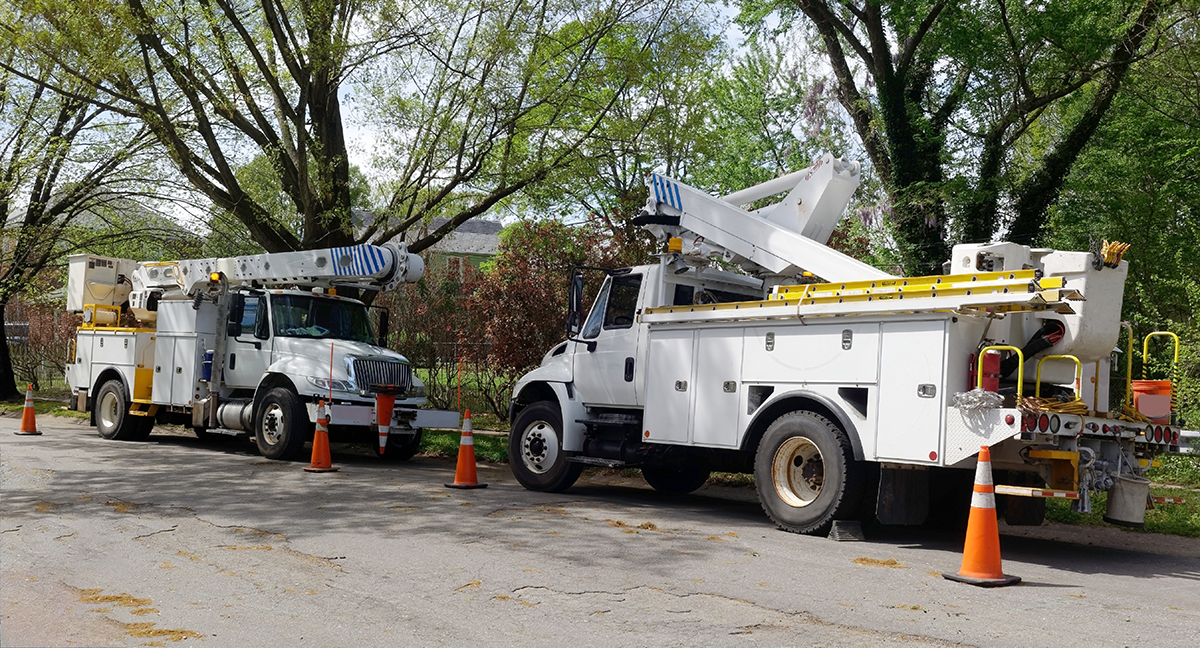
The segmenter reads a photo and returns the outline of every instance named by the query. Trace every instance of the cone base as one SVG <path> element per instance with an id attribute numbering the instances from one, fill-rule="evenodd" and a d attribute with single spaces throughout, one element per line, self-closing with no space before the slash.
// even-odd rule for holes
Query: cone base
<path id="1" fill-rule="evenodd" d="M 943 578 L 954 581 L 973 585 L 981 587 L 1001 587 L 1016 584 L 1021 582 L 1021 578 L 1016 576 L 1006 575 L 1002 575 L 1002 578 L 977 578 L 966 576 L 960 574 L 942 573 Z"/>
<path id="2" fill-rule="evenodd" d="M 307 472 L 321 473 L 328 472 L 335 472 L 339 470 L 339 467 L 320 468 L 312 467 L 306 467 L 302 469 Z"/>
<path id="3" fill-rule="evenodd" d="M 42 432 L 38 431 L 17 431 L 13 433 L 16 435 L 42 435 Z"/>
<path id="4" fill-rule="evenodd" d="M 487 488 L 487 483 L 463 484 L 455 483 L 451 484 L 449 483 L 444 486 L 448 488 L 463 489 L 468 489 Z"/>

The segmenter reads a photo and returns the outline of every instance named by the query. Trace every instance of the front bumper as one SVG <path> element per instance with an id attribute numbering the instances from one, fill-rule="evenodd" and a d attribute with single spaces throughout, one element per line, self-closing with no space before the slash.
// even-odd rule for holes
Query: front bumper
<path id="1" fill-rule="evenodd" d="M 417 428 L 460 428 L 460 415 L 458 411 L 409 408 L 396 408 L 392 414 L 392 430 L 402 432 Z M 347 405 L 335 404 L 327 407 L 328 424 L 333 425 L 370 427 L 374 429 L 377 424 L 375 405 Z M 308 402 L 307 407 L 310 422 L 315 422 L 317 418 L 317 404 Z"/>

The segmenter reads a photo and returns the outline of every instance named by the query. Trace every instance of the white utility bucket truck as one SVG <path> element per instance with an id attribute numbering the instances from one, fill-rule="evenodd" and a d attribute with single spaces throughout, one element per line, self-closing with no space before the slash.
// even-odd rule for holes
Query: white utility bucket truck
<path id="1" fill-rule="evenodd" d="M 69 257 L 67 311 L 83 315 L 65 371 L 78 410 L 92 412 L 92 423 L 103 438 L 125 440 L 146 438 L 156 420 L 190 426 L 201 438 L 217 435 L 252 435 L 262 455 L 274 459 L 299 456 L 313 432 L 319 401 L 326 400 L 331 439 L 368 442 L 384 459 L 407 460 L 417 451 L 424 427 L 458 427 L 458 412 L 419 409 L 425 403 L 424 389 L 404 357 L 386 348 L 387 311 L 381 309 L 377 336 L 364 303 L 335 294 L 339 287 L 382 292 L 421 278 L 425 266 L 420 257 L 407 252 L 406 246 L 392 243 L 239 257 L 150 262 L 82 255 Z M 132 327 L 121 325 L 126 308 L 137 321 Z"/>
<path id="2" fill-rule="evenodd" d="M 785 531 L 826 534 L 836 520 L 877 519 L 884 524 L 919 524 L 944 507 L 946 494 L 969 499 L 974 465 L 981 446 L 989 446 L 1010 523 L 1040 524 L 1046 497 L 1069 498 L 1087 510 L 1092 492 L 1108 491 L 1106 519 L 1114 524 L 1141 525 L 1149 495 L 1145 472 L 1160 453 L 1190 452 L 1195 433 L 1182 431 L 1172 418 L 1171 396 L 1126 383 L 1127 409 L 1109 412 L 1110 359 L 1124 325 L 1120 318 L 1127 266 L 1117 245 L 1088 252 L 1065 252 L 1007 243 L 956 245 L 942 276 L 895 277 L 824 245 L 859 183 L 858 165 L 826 156 L 810 168 L 719 198 L 657 173 L 649 178 L 650 199 L 636 220 L 667 247 L 658 264 L 609 271 L 586 318 L 580 302 L 581 276 L 572 276 L 568 337 L 515 385 L 511 403 L 510 465 L 525 488 L 556 492 L 570 487 L 584 466 L 640 467 L 649 485 L 661 491 L 685 493 L 699 488 L 713 470 L 752 473 L 765 513 Z M 754 211 L 741 207 L 779 194 L 782 201 Z"/>

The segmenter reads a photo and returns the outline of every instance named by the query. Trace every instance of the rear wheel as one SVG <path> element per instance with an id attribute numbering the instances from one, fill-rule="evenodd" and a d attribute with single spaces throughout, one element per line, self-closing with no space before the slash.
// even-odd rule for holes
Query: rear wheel
<path id="1" fill-rule="evenodd" d="M 131 402 L 128 398 L 124 385 L 120 380 L 114 379 L 108 381 L 101 386 L 94 402 L 94 410 L 97 432 L 103 438 L 113 440 L 135 440 L 139 437 L 142 418 L 129 414 Z"/>
<path id="2" fill-rule="evenodd" d="M 674 494 L 684 494 L 693 492 L 702 486 L 710 476 L 710 471 L 706 468 L 695 466 L 643 466 L 642 470 L 643 476 L 649 485 L 659 492 Z"/>
<path id="3" fill-rule="evenodd" d="M 260 454 L 270 459 L 291 459 L 300 457 L 310 429 L 307 411 L 297 394 L 287 387 L 277 387 L 269 390 L 258 407 L 255 419 L 255 438 Z"/>
<path id="4" fill-rule="evenodd" d="M 562 418 L 557 404 L 547 401 L 541 401 L 528 406 L 517 416 L 509 436 L 509 463 L 514 476 L 526 489 L 548 492 L 557 492 L 565 490 L 575 483 L 582 471 L 582 464 L 569 462 L 562 448 Z"/>
<path id="5" fill-rule="evenodd" d="M 756 489 L 765 512 L 781 529 L 791 532 L 813 535 L 827 534 L 835 519 L 851 519 L 856 515 L 866 482 L 866 475 L 862 465 L 854 459 L 849 439 L 839 427 L 821 415 L 806 410 L 787 414 L 774 421 L 766 431 L 759 445 L 755 460 L 755 475 Z"/>
<path id="6" fill-rule="evenodd" d="M 413 435 L 389 435 L 387 445 L 384 453 L 380 455 L 377 439 L 372 435 L 371 447 L 375 455 L 386 461 L 399 462 L 410 460 L 418 451 L 422 442 L 423 429 L 418 428 Z"/>

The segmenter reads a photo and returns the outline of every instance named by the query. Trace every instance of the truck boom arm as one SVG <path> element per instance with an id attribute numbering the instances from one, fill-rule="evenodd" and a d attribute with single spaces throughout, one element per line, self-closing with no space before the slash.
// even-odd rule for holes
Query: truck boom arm
<path id="1" fill-rule="evenodd" d="M 408 253 L 405 244 L 387 243 L 381 246 L 366 245 L 293 252 L 263 254 L 234 257 L 139 263 L 132 279 L 134 291 L 156 288 L 175 290 L 191 295 L 207 286 L 211 272 L 223 272 L 230 285 L 254 283 L 262 285 L 294 285 L 312 287 L 350 286 L 374 290 L 393 290 L 399 283 L 416 281 L 423 274 L 424 264 L 418 255 Z"/>
<path id="2" fill-rule="evenodd" d="M 663 241 L 672 237 L 683 240 L 684 254 L 719 257 L 724 261 L 740 264 L 745 270 L 757 274 L 792 276 L 808 271 L 828 281 L 855 281 L 892 278 L 888 274 L 824 245 L 859 183 L 858 163 L 846 163 L 827 155 L 811 167 L 720 198 L 716 198 L 668 177 L 653 173 L 649 180 L 651 191 L 646 205 L 634 222 L 648 229 Z M 790 189 L 788 196 L 779 203 L 751 212 L 738 206 Z"/>

